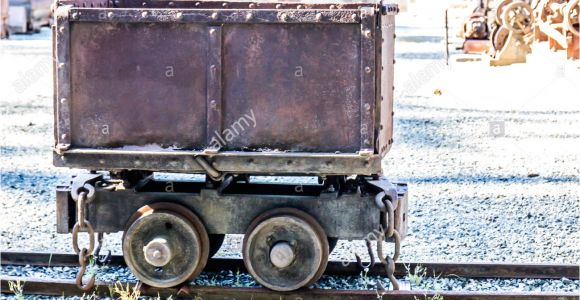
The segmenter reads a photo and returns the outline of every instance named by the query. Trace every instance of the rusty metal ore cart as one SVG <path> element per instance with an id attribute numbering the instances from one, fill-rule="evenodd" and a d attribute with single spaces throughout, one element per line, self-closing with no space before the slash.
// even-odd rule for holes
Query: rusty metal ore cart
<path id="1" fill-rule="evenodd" d="M 259 284 L 275 290 L 290 291 L 313 284 L 323 274 L 330 252 L 338 239 L 377 239 L 395 242 L 394 256 L 385 255 L 379 242 L 380 260 L 392 267 L 406 230 L 407 193 L 405 184 L 392 183 L 382 176 L 381 161 L 392 145 L 394 34 L 394 18 L 398 7 L 378 2 L 325 1 L 315 2 L 110 0 L 106 1 L 59 0 L 55 12 L 54 42 L 55 74 L 55 166 L 90 170 L 74 177 L 68 185 L 57 187 L 57 232 L 73 234 L 73 245 L 82 266 L 76 283 L 87 290 L 95 281 L 82 282 L 90 255 L 97 253 L 104 233 L 124 231 L 123 254 L 129 268 L 142 283 L 157 287 L 176 286 L 196 277 L 223 242 L 225 234 L 245 234 L 242 253 L 246 267 Z M 294 181 L 298 175 L 315 178 L 310 184 L 264 183 L 258 175 L 286 176 Z M 201 180 L 176 180 L 168 173 L 200 174 Z M 80 232 L 88 232 L 90 244 L 80 248 L 78 238 Z M 397 281 L 390 275 L 394 289 Z"/>

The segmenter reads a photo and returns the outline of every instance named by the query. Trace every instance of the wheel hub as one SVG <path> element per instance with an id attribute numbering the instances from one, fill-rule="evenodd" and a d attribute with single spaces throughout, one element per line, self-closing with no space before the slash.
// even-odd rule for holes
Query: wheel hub
<path id="1" fill-rule="evenodd" d="M 272 264 L 276 267 L 280 269 L 288 267 L 294 260 L 295 256 L 292 248 L 290 244 L 286 242 L 277 242 L 272 248 L 270 252 L 270 260 Z"/>
<path id="2" fill-rule="evenodd" d="M 171 203 L 157 203 L 141 208 L 129 221 L 123 237 L 123 255 L 129 269 L 139 280 L 148 285 L 155 287 L 163 288 L 175 286 L 192 279 L 200 273 L 206 264 L 209 252 L 209 239 L 205 228 L 197 216 L 187 208 Z"/>
<path id="3" fill-rule="evenodd" d="M 168 242 L 165 238 L 155 238 L 147 244 L 143 249 L 145 260 L 150 264 L 157 267 L 161 267 L 167 265 L 172 258 L 173 254 Z"/>
<path id="4" fill-rule="evenodd" d="M 265 213 L 256 218 L 249 227 L 244 238 L 243 249 L 244 264 L 257 282 L 266 287 L 278 291 L 290 291 L 311 285 L 321 276 L 327 264 L 329 251 L 327 237 L 322 228 L 314 218 L 300 210 L 289 208 L 280 208 Z"/>

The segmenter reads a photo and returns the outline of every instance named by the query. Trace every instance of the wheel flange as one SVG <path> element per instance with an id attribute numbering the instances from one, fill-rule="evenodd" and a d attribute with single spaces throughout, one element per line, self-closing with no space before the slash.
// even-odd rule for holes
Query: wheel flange
<path id="1" fill-rule="evenodd" d="M 209 242 L 207 233 L 199 218 L 189 210 L 181 206 L 169 203 L 158 203 L 143 207 L 131 218 L 123 237 L 123 256 L 129 268 L 138 279 L 148 285 L 162 288 L 175 286 L 194 278 L 202 271 L 207 261 L 209 250 Z"/>
<path id="2" fill-rule="evenodd" d="M 280 291 L 290 291 L 311 285 L 319 279 L 327 265 L 329 250 L 328 241 L 323 229 L 313 217 L 299 210 L 290 208 L 280 208 L 265 213 L 256 218 L 249 227 L 244 238 L 243 249 L 244 262 L 248 270 L 257 282 L 270 289 Z"/>

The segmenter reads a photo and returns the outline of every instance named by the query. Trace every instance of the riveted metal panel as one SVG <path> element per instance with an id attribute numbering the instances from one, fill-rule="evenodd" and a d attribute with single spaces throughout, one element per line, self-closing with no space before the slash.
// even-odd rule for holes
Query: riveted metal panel
<path id="1" fill-rule="evenodd" d="M 380 73 L 380 116 L 380 123 L 378 139 L 379 154 L 383 158 L 391 148 L 393 141 L 393 123 L 394 79 L 394 54 L 395 32 L 395 17 L 396 11 L 393 7 L 387 6 L 388 12 L 381 16 L 380 23 L 381 27 L 382 43 L 380 49 L 380 57 L 382 69 Z"/>
<path id="2" fill-rule="evenodd" d="M 206 106 L 206 82 L 207 48 L 207 33 L 206 26 L 195 24 L 166 23 L 160 24 L 142 23 L 76 22 L 71 25 L 71 42 L 72 96 L 73 100 L 71 129 L 73 147 L 109 148 L 153 145 L 186 149 L 198 148 L 205 144 Z"/>
<path id="3" fill-rule="evenodd" d="M 208 47 L 207 86 L 207 144 L 211 145 L 216 132 L 218 133 L 222 131 L 222 106 L 222 31 L 221 26 L 210 26 L 208 29 L 209 38 Z M 215 146 L 214 150 L 218 150 L 220 148 Z"/>
<path id="4" fill-rule="evenodd" d="M 356 70 L 360 69 L 360 28 L 358 24 L 325 25 L 321 24 L 263 25 L 230 25 L 224 28 L 224 126 L 237 130 L 233 139 L 227 141 L 227 149 L 267 149 L 288 151 L 341 152 L 357 152 L 360 138 L 360 78 Z"/>
<path id="5" fill-rule="evenodd" d="M 70 7 L 66 6 L 61 6 L 55 11 L 56 25 L 56 44 L 55 48 L 56 52 L 56 73 L 58 80 L 55 85 L 56 93 L 55 105 L 56 109 L 55 113 L 56 125 L 55 131 L 56 135 L 55 139 L 57 149 L 67 149 L 71 143 L 71 125 L 70 121 L 71 115 L 71 94 L 70 54 L 70 34 L 69 11 Z"/>
<path id="6" fill-rule="evenodd" d="M 374 130 L 375 126 L 375 73 L 376 69 L 375 62 L 375 15 L 374 8 L 370 7 L 361 8 L 360 41 L 361 46 L 360 65 L 360 80 L 361 84 L 360 97 L 360 108 L 361 112 L 360 125 L 360 151 L 374 153 L 373 149 L 375 134 Z"/>
<path id="7" fill-rule="evenodd" d="M 295 3 L 239 2 L 204 2 L 201 9 L 188 8 L 194 3 L 183 1 L 184 8 L 151 9 L 147 1 L 143 8 L 132 7 L 131 1 L 107 2 L 107 8 L 78 8 L 85 3 L 71 1 L 78 5 L 60 14 L 66 35 L 57 40 L 56 54 L 65 65 L 57 65 L 57 98 L 68 93 L 69 107 L 57 104 L 57 148 L 54 165 L 95 169 L 118 170 L 122 169 L 185 172 L 205 172 L 194 157 L 202 155 L 217 172 L 235 173 L 334 174 L 380 174 L 380 161 L 375 143 L 379 124 L 378 110 L 383 109 L 376 95 L 380 92 L 377 55 L 381 46 L 377 36 L 377 8 L 373 3 L 359 4 L 353 2 L 327 3 L 299 2 Z"/>

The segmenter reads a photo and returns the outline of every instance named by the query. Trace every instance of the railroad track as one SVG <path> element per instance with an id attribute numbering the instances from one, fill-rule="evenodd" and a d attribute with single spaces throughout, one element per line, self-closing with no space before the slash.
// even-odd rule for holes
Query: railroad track
<path id="1" fill-rule="evenodd" d="M 447 299 L 580 299 L 578 293 L 558 292 L 485 292 L 461 291 L 428 291 L 408 290 L 379 292 L 370 290 L 339 290 L 303 289 L 289 293 L 281 293 L 262 288 L 247 288 L 186 285 L 179 288 L 169 288 L 161 289 L 149 287 L 140 287 L 141 295 L 168 297 L 172 295 L 175 300 L 177 295 L 190 298 L 196 296 L 202 299 L 342 299 L 376 299 L 381 293 L 384 299 L 429 299 L 437 295 Z M 425 269 L 426 273 L 444 277 L 491 278 L 559 279 L 565 277 L 571 279 L 580 279 L 580 265 L 564 264 L 516 264 L 494 263 L 434 263 L 404 262 L 396 264 L 396 276 L 404 276 L 419 266 Z M 74 280 L 17 277 L 0 275 L 1 291 L 6 294 L 10 292 L 7 282 L 22 281 L 24 294 L 79 296 L 85 293 L 77 288 Z M 16 252 L 2 252 L 0 256 L 1 265 L 25 266 L 23 265 L 51 267 L 64 266 L 74 267 L 78 265 L 78 257 L 75 255 L 56 253 Z M 216 258 L 209 261 L 205 271 L 230 270 L 244 272 L 245 268 L 241 259 Z M 359 275 L 361 271 L 357 264 L 353 262 L 345 265 L 341 262 L 330 261 L 325 274 L 330 275 Z M 116 283 L 98 282 L 93 292 L 97 295 L 109 295 Z M 385 275 L 384 266 L 377 264 L 369 270 L 368 275 Z M 109 266 L 124 266 L 125 264 L 121 256 L 110 256 Z M 129 286 L 135 287 L 135 283 L 130 283 Z"/>

